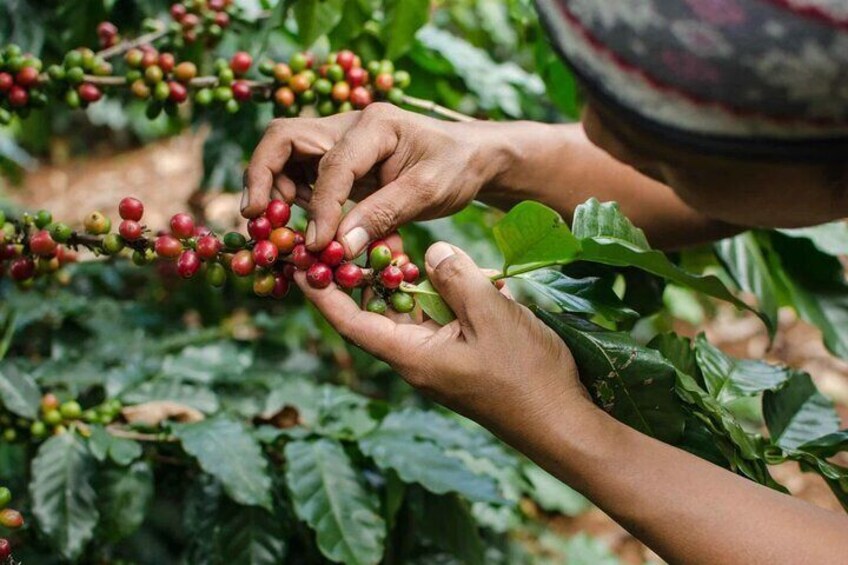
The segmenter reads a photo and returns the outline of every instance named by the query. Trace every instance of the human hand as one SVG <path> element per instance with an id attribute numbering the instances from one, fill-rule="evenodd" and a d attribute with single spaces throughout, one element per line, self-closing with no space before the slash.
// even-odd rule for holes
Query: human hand
<path id="1" fill-rule="evenodd" d="M 297 273 L 294 278 L 306 295 L 344 337 L 393 366 L 409 383 L 440 403 L 483 424 L 497 433 L 508 436 L 525 422 L 544 412 L 558 413 L 577 402 L 583 405 L 591 402 L 580 382 L 573 358 L 562 340 L 527 309 L 503 295 L 464 252 L 445 243 L 436 243 L 427 251 L 426 270 L 431 281 L 458 318 L 442 328 L 432 321 L 416 324 L 409 319 L 399 320 L 361 310 L 350 296 L 333 286 L 318 291 L 306 284 L 303 273 Z"/>
<path id="2" fill-rule="evenodd" d="M 447 215 L 459 210 L 474 199 L 484 184 L 493 180 L 505 166 L 495 136 L 488 134 L 486 124 L 445 122 L 402 110 L 391 105 L 377 103 L 362 110 L 319 119 L 296 119 L 274 120 L 256 150 L 245 174 L 246 199 L 242 211 L 246 217 L 257 216 L 263 209 L 273 191 L 289 202 L 294 201 L 309 211 L 311 219 L 306 232 L 306 245 L 312 250 L 320 250 L 335 238 L 342 243 L 349 258 L 359 255 L 369 242 L 387 235 L 404 223 Z M 349 198 L 360 203 L 343 216 L 342 207 Z"/>

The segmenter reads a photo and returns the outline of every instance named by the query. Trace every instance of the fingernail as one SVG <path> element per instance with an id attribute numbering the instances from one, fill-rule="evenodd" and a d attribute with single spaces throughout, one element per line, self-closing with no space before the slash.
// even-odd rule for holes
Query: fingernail
<path id="1" fill-rule="evenodd" d="M 345 243 L 353 256 L 358 256 L 367 244 L 369 237 L 364 228 L 360 227 L 355 227 L 347 232 L 343 237 Z"/>
<path id="2" fill-rule="evenodd" d="M 316 226 L 314 220 L 310 220 L 308 224 L 305 239 L 306 244 L 309 248 L 315 244 L 317 237 L 316 230 Z"/>
<path id="3" fill-rule="evenodd" d="M 454 249 L 448 244 L 444 242 L 437 242 L 430 247 L 426 253 L 425 259 L 428 266 L 432 269 L 437 268 L 440 263 L 449 257 L 455 254 Z"/>
<path id="4" fill-rule="evenodd" d="M 248 204 L 248 194 L 246 186 L 243 190 L 240 207 L 241 211 L 244 211 Z"/>

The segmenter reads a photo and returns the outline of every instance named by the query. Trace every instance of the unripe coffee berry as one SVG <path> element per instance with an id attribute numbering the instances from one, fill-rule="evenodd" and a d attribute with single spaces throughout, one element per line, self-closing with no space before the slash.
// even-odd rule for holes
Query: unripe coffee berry
<path id="1" fill-rule="evenodd" d="M 59 409 L 60 413 L 64 419 L 78 419 L 82 413 L 82 409 L 79 403 L 73 400 L 62 403 Z"/>
<path id="2" fill-rule="evenodd" d="M 11 262 L 9 269 L 11 278 L 16 281 L 23 281 L 31 278 L 35 272 L 35 265 L 33 261 L 30 257 L 18 257 Z"/>
<path id="3" fill-rule="evenodd" d="M 320 254 L 319 259 L 321 262 L 331 267 L 334 267 L 340 264 L 344 258 L 344 249 L 341 243 L 337 241 L 331 241 Z"/>
<path id="4" fill-rule="evenodd" d="M 397 289 L 403 281 L 404 277 L 400 268 L 393 265 L 389 265 L 380 272 L 380 280 L 383 285 L 384 286 L 389 289 Z"/>
<path id="5" fill-rule="evenodd" d="M 144 211 L 144 207 L 141 201 L 132 197 L 124 197 L 119 204 L 118 209 L 120 217 L 125 220 L 130 220 L 138 222 L 141 220 Z"/>
<path id="6" fill-rule="evenodd" d="M 45 413 L 54 410 L 58 409 L 60 402 L 58 398 L 55 394 L 51 393 L 47 393 L 42 396 L 40 404 L 41 411 Z"/>
<path id="7" fill-rule="evenodd" d="M 217 287 L 223 286 L 226 281 L 226 269 L 219 263 L 210 263 L 207 268 L 206 275 L 206 282 L 212 286 Z"/>
<path id="8" fill-rule="evenodd" d="M 4 508 L 11 502 L 12 498 L 12 494 L 9 488 L 5 487 L 0 487 L 0 509 Z"/>
<path id="9" fill-rule="evenodd" d="M 276 280 L 273 274 L 269 273 L 260 273 L 255 276 L 253 284 L 253 290 L 256 295 L 261 296 L 269 296 L 273 292 Z"/>
<path id="10" fill-rule="evenodd" d="M 283 275 L 276 275 L 274 281 L 274 286 L 271 292 L 271 297 L 278 299 L 282 299 L 288 294 L 290 286 L 289 280 Z"/>
<path id="11" fill-rule="evenodd" d="M 261 216 L 248 221 L 248 232 L 252 239 L 259 241 L 260 240 L 266 240 L 270 237 L 272 230 L 272 225 L 268 218 Z"/>
<path id="12" fill-rule="evenodd" d="M 394 80 L 392 75 L 388 73 L 381 73 L 376 76 L 374 83 L 376 89 L 382 92 L 388 92 L 392 88 L 394 84 Z"/>
<path id="13" fill-rule="evenodd" d="M 119 234 L 127 241 L 134 241 L 138 239 L 142 236 L 142 226 L 137 221 L 131 220 L 123 220 L 119 226 Z"/>
<path id="14" fill-rule="evenodd" d="M 337 102 L 342 102 L 347 101 L 350 96 L 350 86 L 347 82 L 341 81 L 333 85 L 332 92 L 332 98 Z"/>
<path id="15" fill-rule="evenodd" d="M 135 265 L 139 266 L 143 266 L 148 264 L 152 262 L 156 258 L 156 254 L 152 249 L 147 249 L 143 251 L 135 250 L 132 255 L 132 260 Z"/>
<path id="16" fill-rule="evenodd" d="M 299 73 L 290 78 L 289 85 L 291 90 L 298 94 L 302 93 L 309 89 L 311 85 L 308 75 L 303 73 Z"/>
<path id="17" fill-rule="evenodd" d="M 182 239 L 193 237 L 195 227 L 193 218 L 189 214 L 183 213 L 173 215 L 170 221 L 170 226 L 172 234 L 176 237 Z"/>
<path id="18" fill-rule="evenodd" d="M 415 305 L 414 297 L 407 293 L 398 291 L 392 294 L 390 298 L 392 308 L 399 313 L 409 313 L 414 309 Z"/>
<path id="19" fill-rule="evenodd" d="M 261 240 L 256 243 L 253 249 L 253 258 L 256 265 L 265 268 L 270 267 L 277 260 L 278 254 L 278 249 L 270 240 Z"/>
<path id="20" fill-rule="evenodd" d="M 85 231 L 93 235 L 102 235 L 108 233 L 111 228 L 111 221 L 100 212 L 93 212 L 88 215 L 84 221 Z"/>
<path id="21" fill-rule="evenodd" d="M 177 272 L 182 278 L 187 279 L 194 277 L 201 267 L 201 260 L 195 251 L 191 250 L 185 250 L 180 256 L 177 262 Z"/>
<path id="22" fill-rule="evenodd" d="M 314 264 L 317 262 L 317 257 L 312 253 L 302 244 L 297 244 L 291 252 L 291 259 L 295 266 L 300 270 L 307 270 Z"/>
<path id="23" fill-rule="evenodd" d="M 274 100 L 277 105 L 287 108 L 291 106 L 295 103 L 295 95 L 294 91 L 290 88 L 286 87 L 281 87 L 276 90 L 274 94 Z"/>
<path id="24" fill-rule="evenodd" d="M 418 266 L 413 263 L 409 262 L 400 266 L 401 271 L 403 275 L 404 282 L 411 283 L 415 283 L 418 279 L 420 275 L 420 271 Z"/>
<path id="25" fill-rule="evenodd" d="M 120 236 L 116 234 L 109 234 L 104 237 L 102 245 L 104 252 L 109 255 L 114 255 L 120 253 L 125 247 L 124 239 Z"/>
<path id="26" fill-rule="evenodd" d="M 53 240 L 49 232 L 45 230 L 41 230 L 32 236 L 29 243 L 30 251 L 35 254 L 42 257 L 50 257 L 55 254 L 57 246 L 56 242 Z"/>
<path id="27" fill-rule="evenodd" d="M 190 81 L 197 76 L 197 68 L 194 63 L 186 61 L 181 63 L 176 66 L 173 73 L 175 79 L 181 82 L 186 83 Z"/>
<path id="28" fill-rule="evenodd" d="M 294 249 L 296 236 L 294 231 L 285 227 L 281 227 L 273 230 L 268 240 L 273 244 L 281 254 L 289 254 Z"/>
<path id="29" fill-rule="evenodd" d="M 307 282 L 312 288 L 321 289 L 326 288 L 333 281 L 333 273 L 329 266 L 323 263 L 317 262 L 308 268 L 306 275 Z"/>
<path id="30" fill-rule="evenodd" d="M 242 277 L 250 275 L 254 271 L 255 267 L 253 256 L 250 250 L 243 249 L 235 254 L 232 259 L 230 267 L 234 274 Z"/>
<path id="31" fill-rule="evenodd" d="M 381 244 L 371 248 L 369 255 L 369 264 L 375 271 L 379 271 L 389 266 L 392 260 L 392 253 L 389 247 L 385 244 Z"/>
<path id="32" fill-rule="evenodd" d="M 17 511 L 9 508 L 0 511 L 0 525 L 10 529 L 17 529 L 23 526 L 24 522 L 22 515 Z"/>
<path id="33" fill-rule="evenodd" d="M 46 411 L 43 418 L 46 424 L 53 426 L 59 424 L 63 421 L 63 417 L 58 409 Z"/>
<path id="34" fill-rule="evenodd" d="M 274 199 L 269 202 L 264 215 L 270 221 L 272 228 L 278 228 L 284 226 L 289 222 L 291 215 L 291 208 L 284 200 Z"/>
<path id="35" fill-rule="evenodd" d="M 380 314 L 384 314 L 387 310 L 388 306 L 385 300 L 379 297 L 373 297 L 367 302 L 366 306 L 366 310 L 373 313 Z"/>
<path id="36" fill-rule="evenodd" d="M 224 237 L 223 241 L 226 249 L 233 250 L 237 250 L 241 249 L 245 246 L 247 242 L 245 237 L 241 233 L 235 232 L 228 232 Z"/>
<path id="37" fill-rule="evenodd" d="M 176 259 L 183 253 L 183 245 L 177 238 L 171 235 L 162 235 L 157 237 L 154 246 L 155 252 L 160 258 L 169 259 Z"/>
<path id="38" fill-rule="evenodd" d="M 237 75 L 243 75 L 247 73 L 252 63 L 252 58 L 250 54 L 243 51 L 241 51 L 234 54 L 230 61 L 230 69 Z"/>
<path id="39" fill-rule="evenodd" d="M 197 240 L 196 247 L 196 251 L 198 255 L 202 260 L 207 261 L 215 258 L 221 250 L 222 244 L 214 235 L 209 234 L 201 237 Z"/>
<path id="40" fill-rule="evenodd" d="M 335 270 L 335 280 L 340 287 L 347 289 L 352 289 L 358 287 L 361 283 L 364 277 L 362 269 L 357 265 L 353 263 L 344 263 Z"/>
<path id="41" fill-rule="evenodd" d="M 158 61 L 158 65 L 166 76 L 174 70 L 175 66 L 175 56 L 171 53 L 163 53 L 159 55 Z"/>

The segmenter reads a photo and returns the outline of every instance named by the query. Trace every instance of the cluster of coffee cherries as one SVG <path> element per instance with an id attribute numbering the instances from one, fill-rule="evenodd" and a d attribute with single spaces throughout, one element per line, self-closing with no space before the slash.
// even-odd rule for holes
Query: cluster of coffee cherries
<path id="1" fill-rule="evenodd" d="M 6 125 L 11 121 L 13 112 L 22 115 L 26 115 L 30 108 L 37 108 L 45 106 L 48 101 L 47 95 L 41 87 L 40 74 L 42 63 L 40 59 L 28 54 L 24 54 L 19 46 L 13 44 L 0 51 L 0 125 Z"/>
<path id="2" fill-rule="evenodd" d="M 193 44 L 199 39 L 205 39 L 208 44 L 214 44 L 222 35 L 224 30 L 228 28 L 231 22 L 231 17 L 236 9 L 231 0 L 185 0 L 172 4 L 170 8 L 171 30 L 186 44 Z"/>
<path id="3" fill-rule="evenodd" d="M 9 488 L 0 485 L 0 528 L 4 528 L 10 530 L 16 530 L 20 528 L 24 525 L 24 520 L 20 512 L 8 507 L 12 499 L 12 494 Z M 0 563 L 5 563 L 10 559 L 12 551 L 11 541 L 3 537 L 0 537 Z"/>
<path id="4" fill-rule="evenodd" d="M 177 63 L 175 56 L 167 52 L 160 53 L 150 45 L 145 45 L 138 48 L 129 49 L 123 58 L 127 66 L 126 79 L 132 94 L 137 99 L 150 101 L 147 112 L 149 118 L 155 118 L 163 109 L 170 114 L 175 112 L 177 105 L 188 100 L 190 83 L 198 74 L 196 65 L 189 61 Z"/>
<path id="5" fill-rule="evenodd" d="M 62 64 L 48 66 L 47 73 L 50 79 L 50 87 L 56 92 L 62 94 L 67 105 L 72 108 L 86 108 L 89 104 L 99 101 L 103 95 L 101 88 L 92 81 L 92 77 L 104 77 L 112 74 L 112 65 L 86 46 L 67 52 Z"/>
<path id="6" fill-rule="evenodd" d="M 0 209 L 0 279 L 7 273 L 22 289 L 32 285 L 36 277 L 47 275 L 55 276 L 62 282 L 65 278 L 61 267 L 78 259 L 75 249 L 62 244 L 72 242 L 75 233 L 65 224 L 53 223 L 51 214 L 46 209 L 33 214 L 25 214 L 18 220 L 8 222 L 4 212 Z"/>
<path id="7" fill-rule="evenodd" d="M 0 413 L 0 428 L 2 428 L 2 440 L 8 443 L 42 440 L 50 435 L 57 435 L 67 432 L 70 426 L 80 423 L 107 425 L 115 421 L 124 406 L 119 401 L 114 399 L 84 410 L 77 400 L 71 399 L 62 401 L 54 394 L 48 392 L 42 396 L 40 404 L 40 411 L 37 419 L 30 421 L 26 419 L 14 416 L 10 413 Z"/>

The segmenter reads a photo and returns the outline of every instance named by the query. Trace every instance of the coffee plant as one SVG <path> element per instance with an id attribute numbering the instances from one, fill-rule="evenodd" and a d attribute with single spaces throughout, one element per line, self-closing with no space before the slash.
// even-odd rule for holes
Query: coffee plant
<path id="1" fill-rule="evenodd" d="M 819 329 L 830 352 L 848 359 L 848 287 L 838 255 L 848 255 L 848 228 L 841 223 L 800 230 L 752 231 L 705 249 L 670 256 L 654 249 L 614 204 L 590 200 L 577 208 L 570 225 L 541 203 L 523 202 L 504 215 L 475 205 L 450 218 L 402 227 L 403 253 L 393 237 L 372 243 L 364 256 L 347 262 L 338 242 L 315 254 L 303 247 L 303 213 L 276 199 L 240 233 L 180 212 L 164 226 L 147 226 L 143 201 L 130 195 L 107 209 L 69 218 L 2 205 L 0 244 L 0 563 L 562 563 L 616 563 L 606 548 L 586 535 L 563 539 L 539 519 L 549 513 L 577 515 L 589 502 L 475 424 L 439 408 L 407 387 L 390 369 L 343 340 L 289 286 L 297 269 L 318 289 L 334 283 L 362 297 L 370 312 L 422 313 L 441 324 L 454 316 L 413 262 L 437 238 L 457 244 L 486 266 L 500 265 L 493 281 L 502 281 L 569 345 L 591 398 L 614 417 L 641 431 L 781 492 L 768 466 L 790 460 L 821 477 L 848 510 L 848 470 L 834 457 L 848 448 L 835 408 L 803 371 L 729 356 L 700 336 L 691 339 L 671 333 L 672 289 L 707 307 L 719 300 L 756 316 L 773 337 L 780 308 L 791 308 Z M 122 0 L 67 3 L 16 1 L 0 8 L 0 39 L 0 116 L 23 145 L 0 145 L 0 163 L 17 162 L 35 130 L 58 136 L 68 125 L 116 111 L 142 139 L 203 123 L 211 129 L 204 153 L 204 189 L 241 189 L 242 165 L 269 119 L 350 111 L 380 99 L 452 119 L 518 117 L 554 120 L 577 113 L 573 81 L 549 49 L 527 2 L 327 1 L 319 0 L 267 2 Z"/>

